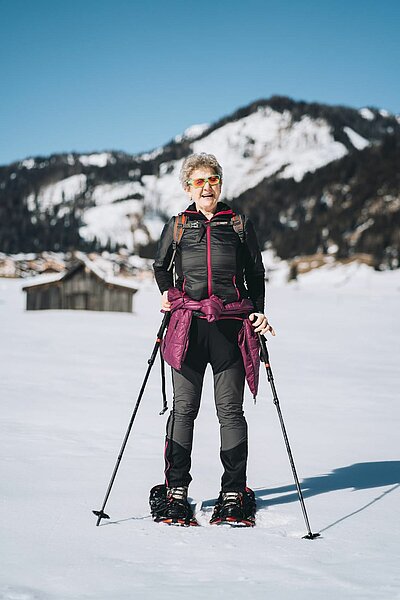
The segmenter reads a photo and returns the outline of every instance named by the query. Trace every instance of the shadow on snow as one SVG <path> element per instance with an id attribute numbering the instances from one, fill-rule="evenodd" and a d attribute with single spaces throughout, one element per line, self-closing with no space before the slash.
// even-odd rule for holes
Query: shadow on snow
<path id="1" fill-rule="evenodd" d="M 340 467 L 327 474 L 306 478 L 300 483 L 304 498 L 339 490 L 350 489 L 354 491 L 365 489 L 393 486 L 358 509 L 325 527 L 321 532 L 325 531 L 344 520 L 362 511 L 382 499 L 388 494 L 400 487 L 400 461 L 384 461 L 380 462 L 358 463 L 345 467 Z M 298 497 L 295 484 L 285 486 L 259 489 L 255 490 L 258 509 L 298 501 Z M 277 496 L 270 498 L 265 496 Z"/>
<path id="2" fill-rule="evenodd" d="M 345 467 L 340 467 L 327 474 L 306 478 L 301 483 L 301 488 L 305 499 L 314 496 L 334 491 L 347 489 L 358 490 L 392 486 L 389 490 L 386 490 L 366 504 L 332 523 L 319 531 L 321 533 L 350 517 L 366 509 L 400 487 L 400 461 L 384 461 L 380 462 L 358 463 Z M 255 490 L 258 510 L 272 506 L 285 504 L 298 501 L 298 495 L 294 484 L 272 488 L 259 488 Z M 101 525 L 117 524 L 123 521 L 149 519 L 150 515 L 142 517 L 132 517 L 116 521 L 105 522 Z M 202 508 L 213 507 L 217 498 L 212 498 L 202 502 Z M 266 496 L 276 496 L 270 498 Z"/>

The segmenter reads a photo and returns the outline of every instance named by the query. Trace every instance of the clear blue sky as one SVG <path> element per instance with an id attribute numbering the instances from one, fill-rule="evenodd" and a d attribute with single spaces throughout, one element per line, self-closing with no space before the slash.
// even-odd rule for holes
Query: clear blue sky
<path id="1" fill-rule="evenodd" d="M 400 114 L 400 0 L 258 0 L 204 1 L 68 0 L 0 0 L 0 165 L 33 155 L 67 151 L 83 152 L 115 149 L 136 152 L 148 150 L 164 143 L 194 123 L 211 122 L 254 100 L 277 94 L 305 100 L 359 107 L 372 104 Z"/>

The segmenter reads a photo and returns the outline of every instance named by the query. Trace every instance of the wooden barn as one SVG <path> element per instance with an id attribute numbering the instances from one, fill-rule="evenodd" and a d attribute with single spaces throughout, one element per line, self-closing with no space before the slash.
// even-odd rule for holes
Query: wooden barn
<path id="1" fill-rule="evenodd" d="M 40 277 L 38 282 L 34 282 L 23 287 L 23 291 L 27 293 L 26 310 L 57 309 L 67 309 L 132 312 L 133 296 L 138 290 L 131 281 L 122 278 L 108 275 L 82 253 L 77 253 L 71 267 L 61 274 Z"/>

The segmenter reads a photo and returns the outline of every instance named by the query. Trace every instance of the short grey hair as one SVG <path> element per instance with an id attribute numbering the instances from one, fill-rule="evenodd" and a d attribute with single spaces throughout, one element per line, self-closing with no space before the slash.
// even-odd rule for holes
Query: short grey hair
<path id="1" fill-rule="evenodd" d="M 201 153 L 197 153 L 190 155 L 184 160 L 180 172 L 179 179 L 183 188 L 186 189 L 188 186 L 187 181 L 190 179 L 192 172 L 199 168 L 207 168 L 211 169 L 220 176 L 222 184 L 223 171 L 221 166 L 214 155 L 203 152 Z"/>

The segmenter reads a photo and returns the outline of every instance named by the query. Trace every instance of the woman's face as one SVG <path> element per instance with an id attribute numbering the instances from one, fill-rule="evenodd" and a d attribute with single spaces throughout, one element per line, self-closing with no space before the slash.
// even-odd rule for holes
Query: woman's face
<path id="1" fill-rule="evenodd" d="M 211 186 L 209 182 L 206 182 L 203 188 L 195 188 L 192 184 L 187 188 L 186 192 L 189 198 L 196 203 L 197 210 L 208 213 L 215 213 L 217 203 L 221 193 L 221 183 Z M 216 174 L 214 170 L 210 168 L 199 168 L 192 171 L 190 175 L 191 180 L 195 179 L 204 178 L 204 179 L 208 177 Z"/>

